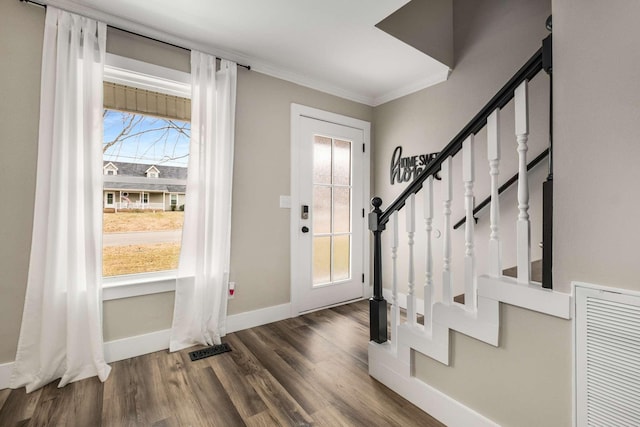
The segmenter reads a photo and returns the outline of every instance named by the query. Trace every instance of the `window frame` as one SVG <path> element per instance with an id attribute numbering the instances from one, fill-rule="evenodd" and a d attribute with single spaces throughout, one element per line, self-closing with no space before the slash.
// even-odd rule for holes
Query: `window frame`
<path id="1" fill-rule="evenodd" d="M 103 81 L 120 84 L 180 97 L 191 98 L 191 74 L 112 54 L 107 53 L 105 60 Z M 164 271 L 105 277 L 102 278 L 103 301 L 174 291 L 177 274 L 177 270 L 168 270 Z"/>

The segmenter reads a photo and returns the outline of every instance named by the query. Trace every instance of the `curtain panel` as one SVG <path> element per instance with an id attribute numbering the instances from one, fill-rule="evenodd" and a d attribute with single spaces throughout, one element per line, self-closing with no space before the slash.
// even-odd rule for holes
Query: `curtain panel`
<path id="1" fill-rule="evenodd" d="M 43 51 L 37 173 L 33 233 L 26 295 L 16 359 L 10 385 L 14 388 L 26 386 L 27 393 L 60 378 L 59 388 L 71 382 L 96 375 L 104 382 L 111 370 L 104 360 L 101 318 L 102 238 L 101 222 L 102 168 L 102 87 L 106 32 L 104 24 L 48 6 L 46 14 Z"/>
<path id="2" fill-rule="evenodd" d="M 222 59 L 220 69 L 216 72 L 216 57 L 192 50 L 191 57 L 192 89 L 191 109 L 191 138 L 182 244 L 179 262 L 170 350 L 175 351 L 198 344 L 209 345 L 221 343 L 220 337 L 225 335 L 225 328 L 230 257 L 231 203 L 233 166 L 237 68 L 235 63 Z"/>

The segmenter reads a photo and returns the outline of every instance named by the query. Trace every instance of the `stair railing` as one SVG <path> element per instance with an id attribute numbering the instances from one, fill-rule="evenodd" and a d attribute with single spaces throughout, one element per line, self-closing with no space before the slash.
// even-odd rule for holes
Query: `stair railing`
<path id="1" fill-rule="evenodd" d="M 451 279 L 451 239 L 452 157 L 463 150 L 463 173 L 465 208 L 465 307 L 471 311 L 475 310 L 477 294 L 475 272 L 474 235 L 474 165 L 473 152 L 474 136 L 487 125 L 488 157 L 491 179 L 489 258 L 489 276 L 501 277 L 501 244 L 499 234 L 499 187 L 498 183 L 500 156 L 499 131 L 499 111 L 515 98 L 515 130 L 518 147 L 518 194 L 517 249 L 518 284 L 530 283 L 530 257 L 529 189 L 527 174 L 527 159 L 529 124 L 528 101 L 528 84 L 543 68 L 549 72 L 551 36 L 547 36 L 542 46 L 454 138 L 440 152 L 437 156 L 389 206 L 386 210 L 381 211 L 382 201 L 379 197 L 374 197 L 371 202 L 373 208 L 369 216 L 369 228 L 373 234 L 374 257 L 373 278 L 373 296 L 370 300 L 370 339 L 378 344 L 388 341 L 387 320 L 387 303 L 383 296 L 381 236 L 389 221 L 393 218 L 392 261 L 392 333 L 396 335 L 399 322 L 396 263 L 398 240 L 397 219 L 398 211 L 406 207 L 406 224 L 409 243 L 409 286 L 407 298 L 407 324 L 415 325 L 417 310 L 415 294 L 413 248 L 415 228 L 415 194 L 424 188 L 424 218 L 427 235 L 426 268 L 424 291 L 424 320 L 426 328 L 430 323 L 434 291 L 432 261 L 433 180 L 436 173 L 440 175 L 442 188 L 441 192 L 443 212 L 443 265 L 442 292 L 443 304 L 453 304 L 453 295 Z"/>
<path id="2" fill-rule="evenodd" d="M 549 149 L 547 148 L 541 152 L 538 156 L 528 163 L 527 167 L 527 171 L 529 171 L 539 164 L 543 160 L 547 157 L 549 153 Z M 488 205 L 491 201 L 491 196 L 489 196 L 483 200 L 483 201 L 476 205 L 473 211 L 473 218 L 475 223 L 477 223 L 477 214 Z M 498 188 L 498 195 L 502 194 L 505 191 L 513 184 L 518 181 L 518 173 L 516 173 L 503 184 Z M 454 231 L 464 225 L 467 219 L 465 215 L 465 217 L 460 219 L 453 227 Z"/>

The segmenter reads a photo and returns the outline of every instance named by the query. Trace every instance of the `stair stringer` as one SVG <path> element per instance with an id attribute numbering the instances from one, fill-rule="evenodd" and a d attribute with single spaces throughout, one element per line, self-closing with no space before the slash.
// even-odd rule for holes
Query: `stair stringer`
<path id="1" fill-rule="evenodd" d="M 450 365 L 450 330 L 454 330 L 484 342 L 495 347 L 499 347 L 500 315 L 500 306 L 501 302 L 565 319 L 572 319 L 572 295 L 542 288 L 539 283 L 519 284 L 513 278 L 481 276 L 478 279 L 478 290 L 477 307 L 472 311 L 467 310 L 464 305 L 456 303 L 445 304 L 440 302 L 432 304 L 431 329 L 418 324 L 412 325 L 405 323 L 398 326 L 397 340 L 383 344 L 369 343 L 369 374 L 428 413 L 449 426 L 497 426 L 496 423 L 414 377 L 414 358 L 411 351 L 417 351 L 446 365 Z M 398 301 L 407 300 L 403 296 L 398 295 Z"/>

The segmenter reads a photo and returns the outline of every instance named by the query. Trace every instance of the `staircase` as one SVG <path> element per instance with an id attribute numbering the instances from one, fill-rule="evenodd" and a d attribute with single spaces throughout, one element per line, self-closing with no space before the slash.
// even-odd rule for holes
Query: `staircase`
<path id="1" fill-rule="evenodd" d="M 369 371 L 371 375 L 447 425 L 496 425 L 493 422 L 415 378 L 412 353 L 419 352 L 445 365 L 450 365 L 450 331 L 454 330 L 496 347 L 500 340 L 500 303 L 506 303 L 566 319 L 571 318 L 571 295 L 552 291 L 551 279 L 551 223 L 543 224 L 543 261 L 531 262 L 531 234 L 527 154 L 529 131 L 529 95 L 528 82 L 542 70 L 551 71 L 550 57 L 551 35 L 527 62 L 394 201 L 383 211 L 381 198 L 373 198 L 369 222 L 374 244 L 374 295 L 370 301 L 370 324 Z M 500 139 L 500 113 L 513 100 L 515 122 L 515 144 L 518 160 L 517 216 L 513 225 L 517 232 L 515 268 L 503 271 L 503 248 L 500 225 L 500 166 L 502 146 Z M 488 265 L 479 267 L 476 260 L 475 205 L 475 135 L 485 128 L 487 137 L 486 149 L 490 182 L 489 240 L 481 248 L 488 247 Z M 465 208 L 464 235 L 464 253 L 452 254 L 453 157 L 460 154 L 462 158 L 463 203 Z M 408 291 L 405 296 L 398 293 L 398 252 L 402 235 L 399 229 L 399 214 L 405 217 L 407 259 L 402 259 L 402 264 L 407 266 Z M 423 294 L 423 301 L 416 297 L 415 246 L 417 238 L 425 244 Z M 435 239 L 433 226 L 435 215 L 442 215 L 441 277 L 435 277 L 434 268 Z M 544 222 L 550 220 L 551 173 L 543 197 Z M 422 197 L 424 227 L 416 228 L 416 196 L 420 192 Z M 453 277 L 452 258 L 455 254 L 464 257 L 464 273 Z M 382 232 L 389 234 L 391 263 L 383 263 Z M 383 264 L 391 264 L 391 282 L 385 291 L 382 281 Z M 400 305 L 406 307 L 406 321 L 400 321 Z M 464 294 L 454 298 L 454 289 L 464 288 Z M 418 322 L 419 313 L 424 315 L 424 322 Z M 385 293 L 390 300 L 389 311 Z M 441 180 L 434 179 L 437 173 Z"/>

